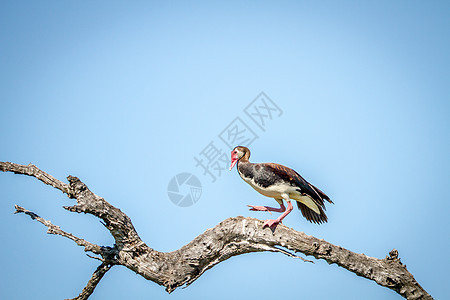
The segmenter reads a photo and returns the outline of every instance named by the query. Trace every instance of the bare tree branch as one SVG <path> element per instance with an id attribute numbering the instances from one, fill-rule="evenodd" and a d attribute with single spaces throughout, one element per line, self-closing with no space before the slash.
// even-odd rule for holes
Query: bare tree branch
<path id="1" fill-rule="evenodd" d="M 50 175 L 44 172 L 31 163 L 27 165 L 22 165 L 14 163 L 8 162 L 0 162 L 0 171 L 7 172 L 14 172 L 15 174 L 19 174 L 26 175 L 34 177 L 38 179 L 44 183 L 58 189 L 69 196 L 71 198 L 73 198 L 73 194 L 68 184 L 62 182 Z"/>
<path id="2" fill-rule="evenodd" d="M 281 224 L 273 231 L 269 228 L 262 229 L 263 222 L 253 218 L 236 217 L 227 219 L 197 237 L 188 244 L 173 252 L 159 252 L 148 247 L 139 237 L 129 217 L 100 197 L 91 192 L 77 177 L 68 176 L 69 186 L 48 175 L 42 177 L 45 173 L 34 166 L 25 166 L 9 163 L 0 162 L 0 170 L 33 176 L 59 189 L 63 189 L 77 201 L 76 205 L 65 208 L 71 211 L 89 213 L 101 219 L 114 238 L 116 243 L 113 247 L 100 247 L 103 262 L 94 274 L 82 293 L 76 299 L 87 299 L 104 274 L 113 265 L 118 264 L 126 267 L 147 279 L 164 286 L 169 293 L 181 286 L 191 284 L 207 270 L 230 257 L 246 253 L 267 251 L 278 252 L 294 257 L 298 257 L 295 252 L 313 256 L 317 259 L 323 259 L 330 264 L 336 264 L 358 275 L 374 281 L 381 286 L 388 287 L 407 299 L 433 299 L 417 282 L 413 276 L 400 261 L 397 250 L 393 249 L 385 259 L 379 259 L 356 253 L 325 241 L 294 230 Z M 56 233 L 70 238 L 86 248 L 86 241 L 59 232 Z M 18 211 L 26 213 L 35 219 L 40 218 L 35 214 L 19 207 Z M 37 220 L 48 227 L 53 225 L 48 221 Z"/>
<path id="3" fill-rule="evenodd" d="M 103 224 L 111 233 L 115 240 L 117 247 L 123 248 L 136 247 L 144 244 L 147 247 L 141 240 L 132 224 L 131 219 L 119 209 L 113 206 L 103 199 L 90 191 L 87 186 L 76 177 L 68 176 L 69 187 L 77 201 L 77 205 L 71 206 L 65 206 L 64 208 L 70 211 L 80 213 L 86 213 L 91 214 L 103 220 Z"/>
<path id="4" fill-rule="evenodd" d="M 95 288 L 107 271 L 109 271 L 112 266 L 107 263 L 104 262 L 99 266 L 93 274 L 91 278 L 86 286 L 78 296 L 70 300 L 85 300 L 89 298 L 89 297 L 93 292 Z"/>
<path id="5" fill-rule="evenodd" d="M 102 250 L 100 246 L 86 241 L 62 230 L 60 227 L 53 224 L 49 221 L 42 218 L 36 214 L 20 206 L 15 205 L 16 210 L 15 213 L 24 213 L 30 216 L 32 219 L 37 221 L 48 227 L 47 233 L 50 234 L 60 235 L 64 237 L 68 238 L 72 240 L 79 246 L 83 246 L 85 251 L 89 251 L 98 254 L 102 254 Z"/>

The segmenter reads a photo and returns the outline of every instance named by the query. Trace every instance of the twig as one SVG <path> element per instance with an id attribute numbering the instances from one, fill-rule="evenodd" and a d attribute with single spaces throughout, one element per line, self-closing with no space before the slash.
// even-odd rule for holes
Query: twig
<path id="1" fill-rule="evenodd" d="M 91 278 L 78 296 L 69 300 L 85 300 L 89 298 L 89 297 L 93 292 L 97 285 L 103 277 L 104 276 L 106 272 L 110 270 L 111 266 L 104 262 L 99 266 L 93 274 Z"/>
<path id="2" fill-rule="evenodd" d="M 89 242 L 83 239 L 77 237 L 70 233 L 63 231 L 60 227 L 53 224 L 49 221 L 42 218 L 35 213 L 28 210 L 20 206 L 15 205 L 15 210 L 16 208 L 15 214 L 20 213 L 24 213 L 30 216 L 32 219 L 37 221 L 48 227 L 47 233 L 49 234 L 60 235 L 69 239 L 75 242 L 78 246 L 82 246 L 86 252 L 88 251 L 97 254 L 103 254 L 102 247 L 98 245 Z"/>
<path id="3" fill-rule="evenodd" d="M 14 163 L 8 162 L 0 162 L 0 171 L 7 172 L 12 172 L 16 174 L 26 175 L 34 177 L 38 179 L 44 183 L 58 189 L 69 196 L 71 198 L 73 198 L 73 192 L 70 188 L 68 184 L 64 183 L 50 175 L 41 170 L 31 163 L 27 165 L 22 165 Z"/>

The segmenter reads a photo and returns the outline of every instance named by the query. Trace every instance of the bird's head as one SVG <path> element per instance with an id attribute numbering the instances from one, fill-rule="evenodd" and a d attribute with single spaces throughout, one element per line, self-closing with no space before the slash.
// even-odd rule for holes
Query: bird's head
<path id="1" fill-rule="evenodd" d="M 231 152 L 231 165 L 229 169 L 231 171 L 232 168 L 236 165 L 238 161 L 245 157 L 246 160 L 248 160 L 250 156 L 250 151 L 247 147 L 241 146 L 236 146 Z"/>

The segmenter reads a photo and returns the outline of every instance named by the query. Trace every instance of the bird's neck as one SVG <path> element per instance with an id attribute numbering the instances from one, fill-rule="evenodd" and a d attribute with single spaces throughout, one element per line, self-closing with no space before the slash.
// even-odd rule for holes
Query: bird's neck
<path id="1" fill-rule="evenodd" d="M 237 164 L 237 168 L 240 175 L 242 177 L 243 175 L 243 173 L 246 178 L 252 170 L 251 170 L 252 168 L 251 167 L 252 163 L 249 162 L 250 153 L 249 152 L 245 152 L 244 156 L 240 159 L 238 160 Z"/>
<path id="2" fill-rule="evenodd" d="M 240 159 L 238 162 L 237 167 L 239 175 L 243 178 L 252 178 L 253 176 L 253 169 L 252 165 L 254 165 L 247 160 Z"/>
<path id="3" fill-rule="evenodd" d="M 249 162 L 250 154 L 249 152 L 246 152 L 244 155 L 239 161 L 244 162 Z"/>

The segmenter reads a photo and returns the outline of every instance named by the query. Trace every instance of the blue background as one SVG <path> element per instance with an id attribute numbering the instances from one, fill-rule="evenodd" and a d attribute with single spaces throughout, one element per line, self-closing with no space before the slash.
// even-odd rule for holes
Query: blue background
<path id="1" fill-rule="evenodd" d="M 143 240 L 158 251 L 173 251 L 226 218 L 241 215 L 267 219 L 268 213 L 249 212 L 246 205 L 276 205 L 274 200 L 259 195 L 241 180 L 235 170 L 223 174 L 214 183 L 195 166 L 194 158 L 237 116 L 246 117 L 242 110 L 263 90 L 284 112 L 269 123 L 264 133 L 247 119 L 259 137 L 251 146 L 253 162 L 278 162 L 293 168 L 329 195 L 336 204 L 328 206 L 329 223 L 318 226 L 307 222 L 296 209 L 283 221 L 286 225 L 365 255 L 383 259 L 393 247 L 420 284 L 438 300 L 448 297 L 449 206 L 450 158 L 449 107 L 449 1 L 279 1 L 237 2 L 63 1 L 2 1 L 0 13 L 0 95 L 1 103 L 0 134 L 0 160 L 25 164 L 32 163 L 61 180 L 70 174 L 79 177 L 96 193 L 129 215 Z M 62 299 L 78 295 L 98 265 L 70 240 L 45 234 L 46 228 L 23 215 L 13 215 L 14 204 L 22 205 L 76 235 L 102 245 L 111 245 L 114 240 L 95 217 L 67 212 L 60 207 L 74 202 L 33 178 L 11 174 L 0 174 L 1 224 L 2 231 L 0 299 Z M 321 260 L 311 265 L 279 254 L 256 253 L 234 257 L 210 270 L 190 286 L 168 295 L 163 288 L 118 265 L 107 273 L 90 299 L 249 299 L 278 297 L 310 299 L 400 299 L 397 293 Z M 166 196 L 169 179 L 181 172 L 195 173 L 203 184 L 202 198 L 193 206 L 186 208 L 175 206 Z"/>

